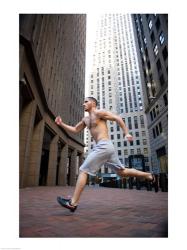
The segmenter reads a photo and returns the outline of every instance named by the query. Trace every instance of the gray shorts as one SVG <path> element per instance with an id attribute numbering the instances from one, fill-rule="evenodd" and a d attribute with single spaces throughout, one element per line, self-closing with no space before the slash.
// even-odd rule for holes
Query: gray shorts
<path id="1" fill-rule="evenodd" d="M 80 170 L 89 174 L 95 176 L 96 174 L 103 165 L 106 164 L 106 166 L 111 168 L 114 171 L 121 169 L 125 169 L 125 168 L 120 161 L 115 151 L 112 141 L 108 140 L 100 140 L 94 147 L 90 154 L 87 157 L 83 164 L 81 165 Z"/>

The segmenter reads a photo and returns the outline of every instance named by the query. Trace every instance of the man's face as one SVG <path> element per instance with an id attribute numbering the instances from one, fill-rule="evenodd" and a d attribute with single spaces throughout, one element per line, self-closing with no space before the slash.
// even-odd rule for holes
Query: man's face
<path id="1" fill-rule="evenodd" d="M 87 98 L 86 98 L 83 104 L 84 110 L 87 111 L 91 110 L 92 106 L 93 108 L 93 104 L 94 102 L 93 101 Z"/>

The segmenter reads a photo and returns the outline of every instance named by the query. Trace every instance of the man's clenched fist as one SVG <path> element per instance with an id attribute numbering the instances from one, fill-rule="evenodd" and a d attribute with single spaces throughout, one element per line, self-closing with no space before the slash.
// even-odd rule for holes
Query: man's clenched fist
<path id="1" fill-rule="evenodd" d="M 57 125 L 61 125 L 62 121 L 61 117 L 59 116 L 57 116 L 55 120 L 55 122 Z"/>

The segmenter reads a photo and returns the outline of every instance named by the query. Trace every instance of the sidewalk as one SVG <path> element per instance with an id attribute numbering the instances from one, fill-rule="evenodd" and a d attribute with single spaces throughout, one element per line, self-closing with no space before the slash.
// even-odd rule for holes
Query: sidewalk
<path id="1" fill-rule="evenodd" d="M 152 191 L 141 190 L 134 190 L 113 188 L 93 187 L 86 186 L 82 195 L 79 206 L 74 214 L 57 204 L 56 196 L 62 195 L 67 196 L 73 193 L 74 187 L 37 187 L 20 189 L 20 237 L 106 237 L 168 237 L 168 198 L 167 200 L 168 193 L 164 192 L 160 192 L 156 193 Z"/>

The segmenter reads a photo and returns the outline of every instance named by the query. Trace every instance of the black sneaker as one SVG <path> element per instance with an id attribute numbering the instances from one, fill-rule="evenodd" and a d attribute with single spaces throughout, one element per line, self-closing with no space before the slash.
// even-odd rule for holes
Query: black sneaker
<path id="1" fill-rule="evenodd" d="M 62 197 L 57 197 L 57 200 L 60 205 L 68 209 L 72 212 L 76 212 L 75 211 L 77 208 L 78 207 L 71 204 L 71 199 L 66 199 Z"/>

